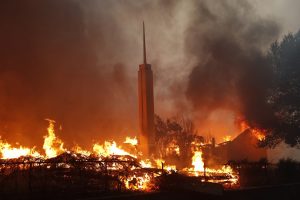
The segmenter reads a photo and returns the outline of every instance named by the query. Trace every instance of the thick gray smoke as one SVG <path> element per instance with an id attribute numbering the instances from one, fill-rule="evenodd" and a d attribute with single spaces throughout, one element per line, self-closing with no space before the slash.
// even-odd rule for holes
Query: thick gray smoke
<path id="1" fill-rule="evenodd" d="M 219 109 L 226 109 L 234 111 L 237 117 L 247 121 L 251 125 L 258 127 L 265 128 L 270 127 L 275 123 L 275 119 L 266 101 L 267 92 L 272 80 L 272 73 L 266 58 L 266 53 L 261 50 L 278 37 L 279 31 L 278 25 L 273 21 L 256 16 L 255 11 L 251 5 L 245 1 L 219 1 L 217 3 L 210 1 L 199 1 L 196 5 L 197 12 L 195 12 L 193 18 L 190 22 L 190 26 L 186 32 L 186 50 L 196 58 L 196 64 L 189 77 L 188 85 L 186 93 L 187 97 L 193 104 L 198 112 L 207 114 L 201 117 L 205 119 L 213 111 Z"/>
<path id="2" fill-rule="evenodd" d="M 125 135 L 137 136 L 137 75 L 138 65 L 142 60 L 141 30 L 142 21 L 146 20 L 147 39 L 160 48 L 166 35 L 156 31 L 165 29 L 169 20 L 173 16 L 172 12 L 175 1 L 122 1 L 48 0 L 44 1 L 34 0 L 26 0 L 22 1 L 5 1 L 0 4 L 0 21 L 1 25 L 0 38 L 1 47 L 0 54 L 0 137 L 11 142 L 19 142 L 23 145 L 36 145 L 41 148 L 48 123 L 43 119 L 48 118 L 56 120 L 57 134 L 67 144 L 78 143 L 89 148 L 92 141 L 98 139 L 118 139 L 123 140 Z M 161 51 L 156 52 L 152 49 L 154 45 L 148 43 L 149 59 L 154 66 L 159 66 L 163 57 L 158 56 Z M 166 44 L 163 51 L 173 54 L 164 50 L 171 46 Z M 166 100 L 167 94 L 160 96 Z M 155 26 L 159 22 L 164 23 Z"/>
<path id="3" fill-rule="evenodd" d="M 42 136 L 46 134 L 47 122 L 43 120 L 48 117 L 57 121 L 57 127 L 62 126 L 62 131 L 57 130 L 60 137 L 69 144 L 75 142 L 86 147 L 95 139 L 123 138 L 124 135 L 137 135 L 137 69 L 142 59 L 141 23 L 145 19 L 148 56 L 148 61 L 152 64 L 155 78 L 155 109 L 157 114 L 164 116 L 171 116 L 183 111 L 187 114 L 192 113 L 198 123 L 205 122 L 207 116 L 216 109 L 229 109 L 253 123 L 268 123 L 272 121 L 264 101 L 265 89 L 268 85 L 269 73 L 262 50 L 278 36 L 279 30 L 277 24 L 256 14 L 255 9 L 246 1 L 215 1 L 129 0 L 125 1 L 71 0 L 31 0 L 1 2 L 0 9 L 0 47 L 0 136 L 10 141 L 18 141 L 23 144 L 41 146 Z"/>

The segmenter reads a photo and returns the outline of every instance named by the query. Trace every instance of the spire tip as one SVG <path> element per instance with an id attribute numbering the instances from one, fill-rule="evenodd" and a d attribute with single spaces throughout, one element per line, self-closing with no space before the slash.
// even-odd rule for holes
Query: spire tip
<path id="1" fill-rule="evenodd" d="M 145 34 L 145 29 L 144 20 L 143 22 L 143 52 L 144 60 L 144 64 L 147 64 L 146 57 L 146 49 Z"/>

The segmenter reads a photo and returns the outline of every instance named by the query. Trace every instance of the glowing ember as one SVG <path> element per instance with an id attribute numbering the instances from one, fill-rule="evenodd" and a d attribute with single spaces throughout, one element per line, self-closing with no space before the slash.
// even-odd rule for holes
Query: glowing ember
<path id="1" fill-rule="evenodd" d="M 138 190 L 149 191 L 151 188 L 151 180 L 154 178 L 149 175 L 150 174 L 145 173 L 145 174 L 138 176 L 139 175 L 134 175 L 126 178 L 125 180 L 124 178 L 125 187 L 130 190 Z"/>

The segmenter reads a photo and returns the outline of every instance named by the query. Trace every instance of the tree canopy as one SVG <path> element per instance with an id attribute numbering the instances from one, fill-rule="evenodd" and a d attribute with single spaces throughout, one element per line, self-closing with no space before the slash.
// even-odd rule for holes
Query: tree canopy
<path id="1" fill-rule="evenodd" d="M 299 139 L 300 133 L 300 30 L 297 34 L 286 34 L 280 42 L 276 41 L 271 45 L 268 55 L 270 61 L 273 68 L 274 76 L 273 86 L 267 102 L 271 104 L 278 121 L 278 124 L 266 140 L 267 143 L 272 145 L 276 141 L 284 140 L 288 144 L 292 146 L 299 145 L 300 141 Z"/>

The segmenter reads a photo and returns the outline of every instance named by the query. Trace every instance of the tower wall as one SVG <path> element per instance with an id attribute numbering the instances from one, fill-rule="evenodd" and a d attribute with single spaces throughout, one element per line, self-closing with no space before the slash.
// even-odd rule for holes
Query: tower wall
<path id="1" fill-rule="evenodd" d="M 152 155 L 150 154 L 154 152 L 155 141 L 154 126 L 154 108 L 153 85 L 153 75 L 150 64 L 141 64 L 140 66 L 139 64 L 138 79 L 138 85 L 139 107 L 139 127 L 140 131 L 139 136 L 140 144 L 140 148 L 144 155 L 147 156 Z"/>

